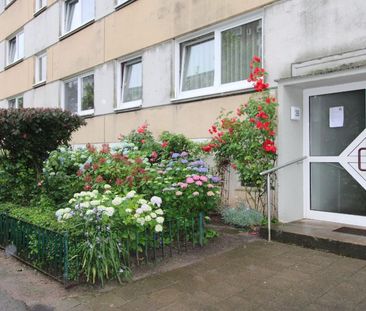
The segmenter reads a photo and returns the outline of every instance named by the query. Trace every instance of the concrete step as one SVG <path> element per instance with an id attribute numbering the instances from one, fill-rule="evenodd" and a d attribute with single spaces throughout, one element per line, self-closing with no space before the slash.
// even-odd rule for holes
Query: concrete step
<path id="1" fill-rule="evenodd" d="M 291 244 L 313 249 L 322 250 L 344 256 L 366 260 L 366 236 L 337 232 L 333 231 L 341 227 L 348 227 L 366 230 L 366 227 L 353 226 L 337 223 L 305 219 L 297 221 L 284 224 L 279 224 L 273 225 L 271 232 L 272 236 L 272 240 L 284 243 Z M 267 228 L 261 228 L 260 233 L 261 237 L 266 239 L 268 232 Z"/>

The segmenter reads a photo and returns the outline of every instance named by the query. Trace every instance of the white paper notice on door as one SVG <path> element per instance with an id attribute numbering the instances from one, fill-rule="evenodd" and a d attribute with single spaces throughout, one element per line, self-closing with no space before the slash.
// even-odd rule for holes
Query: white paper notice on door
<path id="1" fill-rule="evenodd" d="M 343 127 L 344 125 L 344 106 L 339 106 L 337 107 L 333 107 L 329 108 L 329 127 L 332 128 L 336 128 Z"/>

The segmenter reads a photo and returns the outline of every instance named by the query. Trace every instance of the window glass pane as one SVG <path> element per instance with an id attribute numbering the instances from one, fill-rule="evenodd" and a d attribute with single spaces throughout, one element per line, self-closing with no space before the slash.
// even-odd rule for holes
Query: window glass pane
<path id="1" fill-rule="evenodd" d="M 210 39 L 205 41 L 194 44 L 188 45 L 184 47 L 183 72 L 182 90 L 184 91 L 197 89 L 207 87 L 213 86 L 214 82 L 214 62 L 215 58 L 214 53 L 214 39 Z"/>
<path id="2" fill-rule="evenodd" d="M 142 99 L 142 65 L 141 60 L 137 62 L 124 64 L 124 73 L 123 82 L 124 80 L 123 89 L 123 102 L 127 102 L 134 101 Z"/>
<path id="3" fill-rule="evenodd" d="M 40 79 L 41 81 L 45 81 L 46 79 L 47 63 L 47 56 L 45 55 L 44 54 L 41 58 L 40 64 L 41 62 L 40 75 Z"/>
<path id="4" fill-rule="evenodd" d="M 16 99 L 14 98 L 9 100 L 8 101 L 8 108 L 11 109 L 17 108 L 16 107 Z"/>
<path id="5" fill-rule="evenodd" d="M 337 156 L 342 153 L 349 144 L 365 129 L 366 122 L 365 113 L 366 115 L 365 102 L 365 90 L 358 90 L 339 93 L 319 95 L 310 97 L 310 156 Z M 343 126 L 339 127 L 330 127 L 330 108 L 335 108 L 343 106 L 344 120 Z"/>
<path id="6" fill-rule="evenodd" d="M 75 79 L 73 80 L 65 83 L 65 109 L 72 112 L 76 112 L 78 111 L 77 107 L 78 103 L 78 81 L 79 80 Z"/>
<path id="7" fill-rule="evenodd" d="M 9 41 L 8 45 L 9 43 L 8 58 L 9 64 L 13 63 L 16 59 L 16 37 L 12 38 L 14 39 L 9 40 Z"/>
<path id="8" fill-rule="evenodd" d="M 65 31 L 67 32 L 72 30 L 79 26 L 81 23 L 81 12 L 80 1 L 78 0 L 70 0 L 65 2 Z"/>
<path id="9" fill-rule="evenodd" d="M 82 100 L 81 107 L 81 111 L 89 110 L 94 109 L 94 75 L 92 75 L 82 78 L 82 97 L 81 95 Z"/>
<path id="10" fill-rule="evenodd" d="M 94 18 L 94 0 L 82 0 L 82 21 L 83 23 L 91 20 Z"/>
<path id="11" fill-rule="evenodd" d="M 24 57 L 24 34 L 22 31 L 18 36 L 18 43 L 17 47 L 18 51 L 18 57 L 16 58 L 20 59 Z"/>
<path id="12" fill-rule="evenodd" d="M 17 97 L 17 108 L 23 108 L 23 97 L 19 97 L 18 99 Z"/>
<path id="13" fill-rule="evenodd" d="M 262 44 L 262 34 L 261 21 L 255 21 L 241 26 L 222 32 L 222 48 L 221 46 L 222 55 L 221 68 L 222 66 L 221 83 L 227 83 L 246 80 L 249 76 L 250 72 L 250 63 L 254 55 L 260 56 L 262 52 L 261 48 Z"/>

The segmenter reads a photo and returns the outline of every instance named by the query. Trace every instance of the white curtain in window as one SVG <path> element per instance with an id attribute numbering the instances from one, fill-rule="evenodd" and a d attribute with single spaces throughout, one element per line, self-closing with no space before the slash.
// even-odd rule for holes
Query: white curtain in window
<path id="1" fill-rule="evenodd" d="M 250 62 L 255 54 L 256 55 L 261 56 L 262 36 L 261 21 L 255 21 L 241 26 L 222 32 L 222 63 L 221 84 L 239 81 L 247 79 L 250 73 Z"/>
<path id="2" fill-rule="evenodd" d="M 124 68 L 123 91 L 123 102 L 127 102 L 134 101 L 142 99 L 142 64 L 140 60 L 136 62 L 132 62 L 123 64 Z"/>
<path id="3" fill-rule="evenodd" d="M 78 80 L 77 78 L 75 79 L 65 83 L 65 110 L 67 110 L 74 113 L 78 112 Z"/>
<path id="4" fill-rule="evenodd" d="M 16 59 L 16 46 L 17 44 L 16 39 L 17 41 L 16 37 L 10 40 L 9 39 L 8 46 L 8 60 L 9 64 L 13 63 Z"/>
<path id="5" fill-rule="evenodd" d="M 94 75 L 88 75 L 90 76 L 83 77 L 81 80 L 82 84 L 81 91 L 82 91 L 81 98 L 81 111 L 91 110 L 94 109 Z"/>
<path id="6" fill-rule="evenodd" d="M 22 31 L 19 35 L 18 33 L 18 39 L 17 37 L 18 42 L 17 46 L 18 52 L 18 57 L 16 58 L 20 59 L 24 57 L 24 34 Z"/>
<path id="7" fill-rule="evenodd" d="M 81 24 L 81 10 L 80 1 L 78 0 L 70 0 L 65 2 L 65 32 L 68 32 L 77 27 Z"/>
<path id="8" fill-rule="evenodd" d="M 182 85 L 182 90 L 185 91 L 197 89 L 207 87 L 213 86 L 214 82 L 214 65 L 215 57 L 214 44 L 214 40 L 210 38 L 210 39 L 193 44 L 187 45 L 184 46 L 183 72 Z"/>

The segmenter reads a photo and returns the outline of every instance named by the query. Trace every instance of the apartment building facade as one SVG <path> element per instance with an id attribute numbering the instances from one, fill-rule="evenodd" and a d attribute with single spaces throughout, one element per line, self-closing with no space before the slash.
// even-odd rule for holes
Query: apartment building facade
<path id="1" fill-rule="evenodd" d="M 253 55 L 260 55 L 269 74 L 268 80 L 279 99 L 278 163 L 282 163 L 306 156 L 302 164 L 289 167 L 278 173 L 278 213 L 281 221 L 292 221 L 303 217 L 355 224 L 366 224 L 366 119 L 365 100 L 366 78 L 366 22 L 363 17 L 366 12 L 366 3 L 361 0 L 185 0 L 0 0 L 0 107 L 60 107 L 85 116 L 88 124 L 73 137 L 73 144 L 116 142 L 119 133 L 127 133 L 138 125 L 146 121 L 156 135 L 165 130 L 183 133 L 193 139 L 206 139 L 209 135 L 207 130 L 222 109 L 233 110 L 248 99 L 252 91 L 251 84 L 245 81 L 249 71 L 249 61 Z"/>

